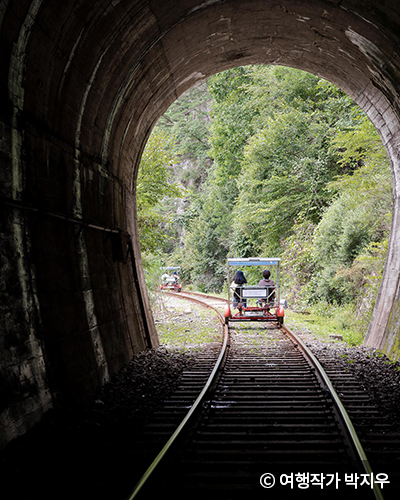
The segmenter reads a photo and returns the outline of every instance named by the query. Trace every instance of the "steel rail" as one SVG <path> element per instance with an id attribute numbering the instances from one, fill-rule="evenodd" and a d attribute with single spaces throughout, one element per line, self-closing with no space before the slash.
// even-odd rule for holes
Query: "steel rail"
<path id="1" fill-rule="evenodd" d="M 224 325 L 224 336 L 222 348 L 216 363 L 202 391 L 181 423 L 155 459 L 144 474 L 127 500 L 132 500 L 139 492 L 151 474 L 176 440 L 183 429 L 204 399 L 218 371 L 225 353 L 228 340 L 228 325 L 225 324 L 224 318 L 218 309 L 190 295 L 201 296 L 199 297 L 219 300 L 228 304 L 228 300 L 210 295 L 193 292 L 182 292 L 178 293 L 168 292 L 163 292 L 172 296 L 198 303 L 215 311 Z M 355 429 L 347 412 L 323 367 L 311 351 L 296 334 L 291 331 L 284 325 L 279 326 L 300 348 L 304 355 L 315 368 L 320 379 L 325 385 L 325 389 L 330 393 L 333 401 L 346 430 L 349 439 L 354 449 L 356 456 L 361 463 L 366 473 L 370 475 L 372 480 L 374 477 L 373 472 Z M 376 500 L 384 500 L 383 495 L 377 484 L 373 481 L 373 493 Z"/>
<path id="2" fill-rule="evenodd" d="M 317 371 L 326 386 L 326 388 L 329 392 L 344 424 L 349 437 L 358 458 L 367 474 L 369 474 L 373 483 L 373 492 L 376 500 L 384 500 L 383 494 L 373 479 L 373 472 L 355 429 L 347 412 L 323 367 L 311 351 L 302 341 L 297 335 L 290 331 L 287 327 L 282 325 L 281 328 L 294 342 L 298 344 L 305 355 L 310 361 Z"/>
<path id="3" fill-rule="evenodd" d="M 217 374 L 225 354 L 228 343 L 228 326 L 224 324 L 224 319 L 221 313 L 215 308 L 207 304 L 196 299 L 183 296 L 180 298 L 194 301 L 212 309 L 218 313 L 224 327 L 224 333 L 222 345 L 220 353 L 211 373 L 201 392 L 182 421 L 162 449 L 143 475 L 131 493 L 127 500 L 132 500 L 137 496 L 144 485 L 153 472 L 178 438 L 198 408 L 199 408 L 208 392 Z M 178 297 L 179 293 L 164 292 Z"/>
<path id="4" fill-rule="evenodd" d="M 303 353 L 310 361 L 315 368 L 325 386 L 326 390 L 330 393 L 333 401 L 347 433 L 348 438 L 352 445 L 357 458 L 361 463 L 366 473 L 373 479 L 373 471 L 350 417 L 347 412 L 325 370 L 311 351 L 296 334 L 292 332 L 285 326 L 281 324 L 281 329 L 300 347 Z M 373 492 L 376 500 L 384 500 L 383 494 L 375 482 L 373 484 Z M 226 299 L 219 298 L 204 294 L 205 297 L 228 302 Z M 185 292 L 192 294 L 201 296 L 202 294 L 194 292 Z"/>

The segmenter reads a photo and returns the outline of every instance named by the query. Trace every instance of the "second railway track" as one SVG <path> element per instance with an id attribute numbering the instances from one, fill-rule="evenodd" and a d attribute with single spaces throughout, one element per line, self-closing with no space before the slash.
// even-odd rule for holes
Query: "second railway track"
<path id="1" fill-rule="evenodd" d="M 226 351 L 219 354 L 215 347 L 208 350 L 182 377 L 179 387 L 158 411 L 143 437 L 143 453 L 148 452 L 148 459 L 167 442 L 166 446 L 153 462 L 129 498 L 149 498 L 156 494 L 169 494 L 175 499 L 201 495 L 205 498 L 226 500 L 244 498 L 281 498 L 284 494 L 291 498 L 341 498 L 384 499 L 379 486 L 368 487 L 369 464 L 361 449 L 362 464 L 357 448 L 361 443 L 351 443 L 351 422 L 345 422 L 334 400 L 335 391 L 316 365 L 302 352 L 302 343 L 286 329 L 273 324 L 235 324 L 225 334 Z M 223 311 L 225 301 L 215 297 L 181 292 L 175 296 L 203 302 L 216 310 Z M 356 473 L 364 484 L 356 489 L 344 482 Z M 198 404 L 196 411 L 192 406 L 196 399 Z M 207 380 L 207 391 L 202 387 Z M 213 367 L 217 359 L 219 367 Z"/>

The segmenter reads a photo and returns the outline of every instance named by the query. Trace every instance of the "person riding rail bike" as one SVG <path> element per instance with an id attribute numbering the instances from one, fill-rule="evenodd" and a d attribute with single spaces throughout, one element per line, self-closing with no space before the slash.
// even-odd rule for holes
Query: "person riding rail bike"
<path id="1" fill-rule="evenodd" d="M 247 300 L 242 298 L 242 292 L 241 288 L 242 288 L 244 284 L 248 284 L 243 272 L 240 270 L 238 270 L 235 275 L 233 279 L 232 285 L 231 285 L 234 290 L 233 295 L 233 307 L 238 307 L 241 302 L 242 307 L 247 307 Z"/>

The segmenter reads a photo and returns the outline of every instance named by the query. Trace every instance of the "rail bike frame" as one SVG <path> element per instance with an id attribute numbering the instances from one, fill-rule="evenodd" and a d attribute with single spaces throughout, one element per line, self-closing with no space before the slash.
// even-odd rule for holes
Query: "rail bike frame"
<path id="1" fill-rule="evenodd" d="M 225 312 L 225 316 L 226 322 L 231 321 L 272 321 L 283 325 L 284 317 L 284 308 L 280 303 L 280 258 L 242 258 L 238 259 L 232 258 L 228 258 L 228 296 L 229 304 Z M 240 300 L 236 306 L 233 306 L 231 295 L 233 291 L 230 284 L 232 279 L 231 272 L 234 268 L 238 269 L 250 266 L 258 266 L 261 268 L 269 268 L 271 271 L 271 279 L 275 282 L 275 287 L 268 287 L 245 285 L 239 287 L 240 293 Z M 231 306 L 237 308 L 238 312 L 233 314 L 231 310 Z M 262 269 L 260 269 L 260 280 L 261 278 Z"/>

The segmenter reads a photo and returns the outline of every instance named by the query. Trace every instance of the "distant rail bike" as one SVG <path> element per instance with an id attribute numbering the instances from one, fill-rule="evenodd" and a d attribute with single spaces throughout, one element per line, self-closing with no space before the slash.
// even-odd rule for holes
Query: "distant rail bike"
<path id="1" fill-rule="evenodd" d="M 227 300 L 202 294 L 186 292 L 178 297 L 201 302 L 217 311 L 224 329 L 221 350 L 206 377 L 202 360 L 186 373 L 181 384 L 168 400 L 149 430 L 159 437 L 163 428 L 170 429 L 173 419 L 182 414 L 170 435 L 165 435 L 164 445 L 138 482 L 128 500 L 148 498 L 156 494 L 171 494 L 176 499 L 183 500 L 199 494 L 208 500 L 240 500 L 247 494 L 251 499 L 307 498 L 342 498 L 383 500 L 382 485 L 372 481 L 373 472 L 350 419 L 322 366 L 300 339 L 281 324 L 268 320 L 266 324 L 231 325 L 232 332 L 221 311 L 226 305 Z M 326 479 L 327 469 L 338 482 L 340 473 L 354 474 L 371 479 L 371 487 L 355 492 L 333 489 L 289 489 L 282 482 L 273 489 L 269 489 L 271 476 L 283 472 L 284 478 L 310 478 L 310 472 Z M 253 346 L 235 348 L 231 335 L 238 339 L 242 338 L 243 327 L 249 329 L 264 342 L 264 347 L 255 354 Z M 195 397 L 192 392 L 203 378 L 204 384 Z"/>
<path id="2" fill-rule="evenodd" d="M 180 266 L 169 266 L 162 268 L 163 272 L 161 279 L 160 290 L 164 291 L 168 291 L 181 292 L 182 287 L 178 273 L 180 269 Z"/>

